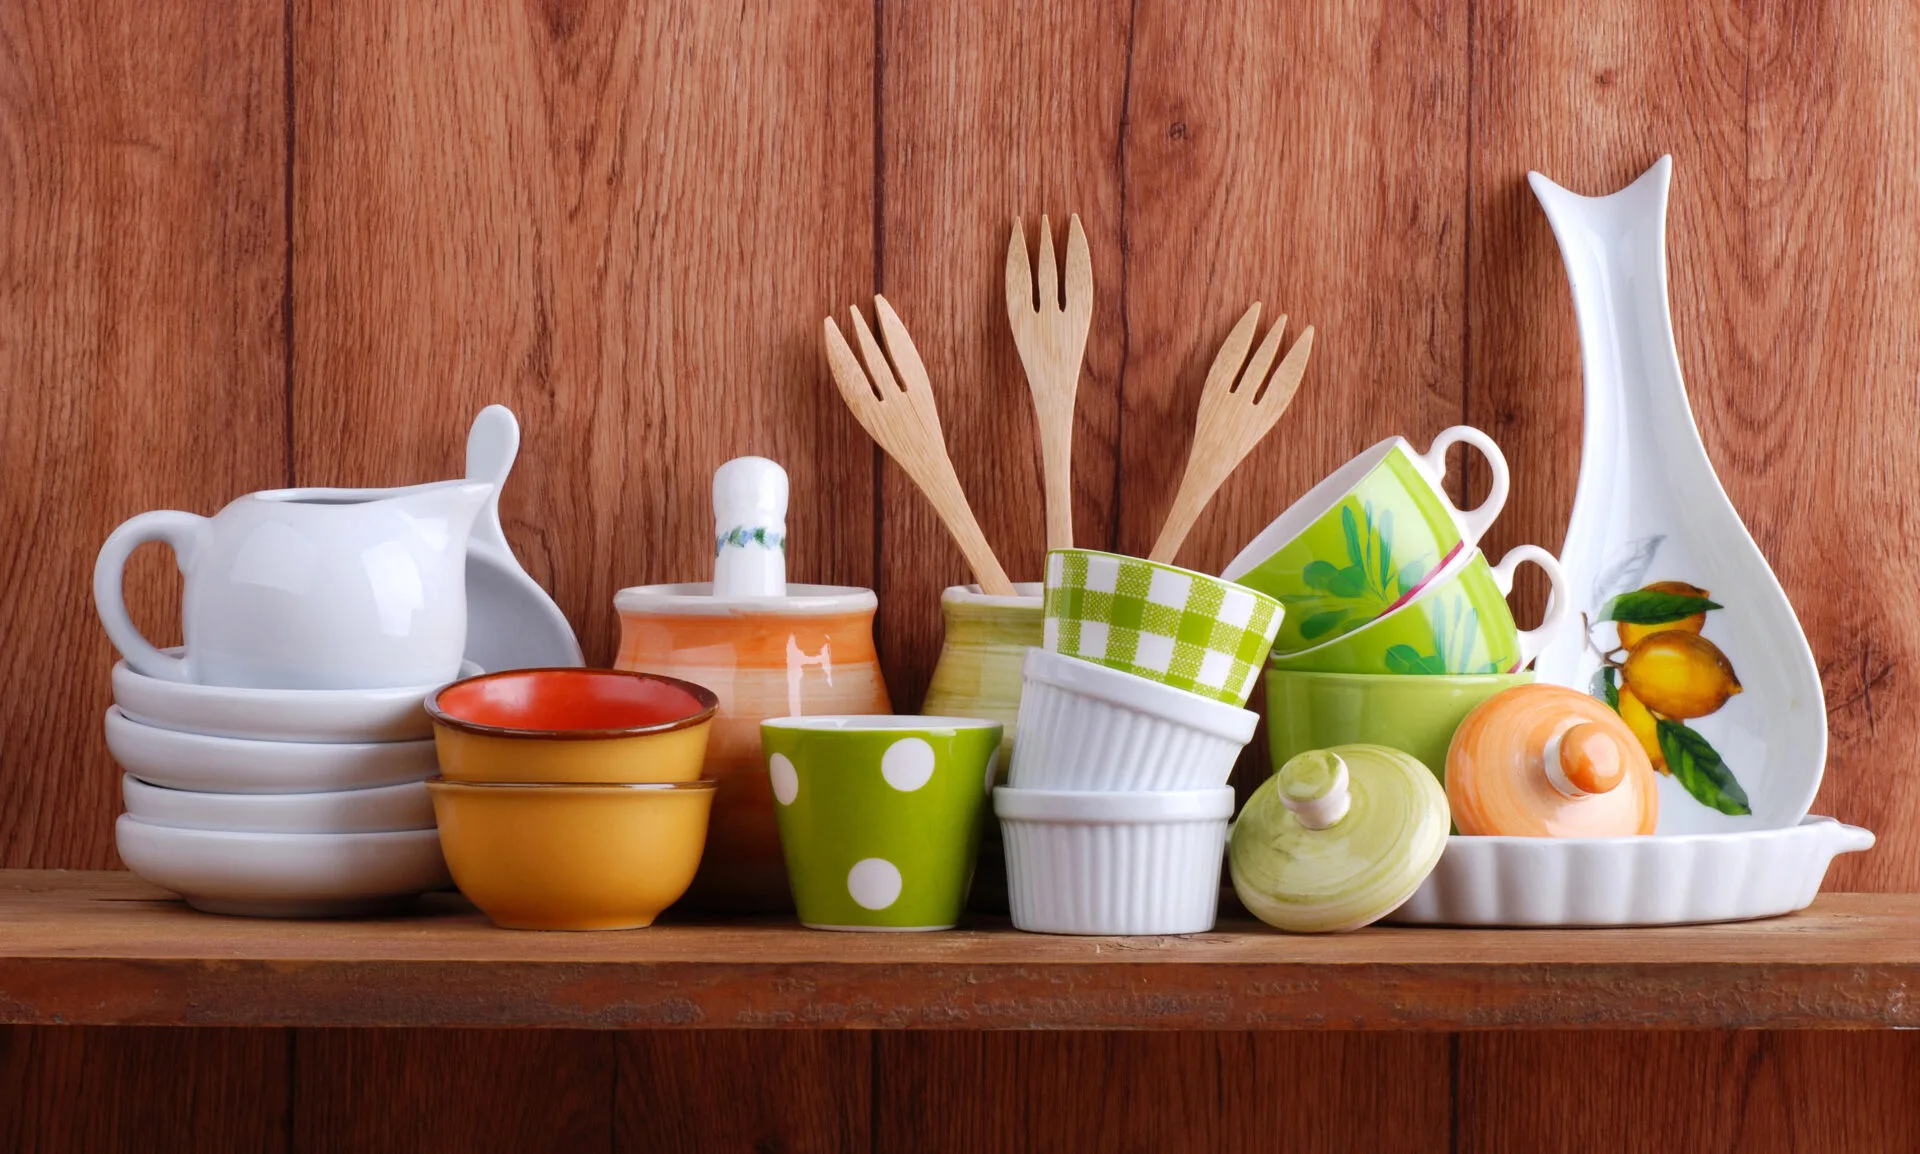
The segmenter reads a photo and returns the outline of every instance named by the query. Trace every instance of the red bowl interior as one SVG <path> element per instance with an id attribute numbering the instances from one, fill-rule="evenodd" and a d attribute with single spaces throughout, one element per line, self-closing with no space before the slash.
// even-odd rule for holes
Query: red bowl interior
<path id="1" fill-rule="evenodd" d="M 628 730 L 667 725 L 686 720 L 707 711 L 713 704 L 673 681 L 613 671 L 580 669 L 513 671 L 483 676 L 446 687 L 438 693 L 434 703 L 442 714 L 455 721 L 496 728 L 544 732 Z"/>

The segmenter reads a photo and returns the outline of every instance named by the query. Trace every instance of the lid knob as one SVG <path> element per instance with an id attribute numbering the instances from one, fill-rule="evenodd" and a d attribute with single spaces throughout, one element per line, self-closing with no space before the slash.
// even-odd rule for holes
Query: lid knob
<path id="1" fill-rule="evenodd" d="M 1594 723 L 1582 721 L 1549 739 L 1543 752 L 1543 766 L 1550 781 L 1561 794 L 1575 798 L 1610 792 L 1626 779 L 1628 753 L 1621 748 L 1617 735 Z"/>
<path id="2" fill-rule="evenodd" d="M 1277 789 L 1280 801 L 1306 829 L 1323 830 L 1335 825 L 1348 813 L 1351 803 L 1348 766 L 1340 757 L 1328 750 L 1310 750 L 1297 755 L 1284 764 L 1279 771 Z"/>
<path id="3" fill-rule="evenodd" d="M 786 595 L 785 547 L 789 481 L 782 466 L 766 458 L 750 456 L 729 460 L 714 472 L 713 489 L 716 544 L 713 595 L 724 597 L 777 597 Z"/>

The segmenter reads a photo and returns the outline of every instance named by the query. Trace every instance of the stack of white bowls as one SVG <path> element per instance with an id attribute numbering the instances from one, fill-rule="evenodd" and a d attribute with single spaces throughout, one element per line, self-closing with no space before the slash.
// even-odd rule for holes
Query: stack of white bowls
<path id="1" fill-rule="evenodd" d="M 116 529 L 102 548 L 93 577 L 101 623 L 125 659 L 113 671 L 114 704 L 104 720 L 109 749 L 122 768 L 126 812 L 115 826 L 120 855 L 133 873 L 179 894 L 199 910 L 273 918 L 334 916 L 378 910 L 450 884 L 425 780 L 438 770 L 425 696 L 462 673 L 467 629 L 465 574 L 468 532 L 494 484 L 454 481 L 392 490 L 282 490 L 243 496 L 210 518 L 168 510 L 139 515 Z M 176 553 L 186 583 L 181 607 L 185 649 L 162 652 L 141 636 L 122 600 L 121 571 L 132 550 L 145 541 L 165 541 Z"/>
<path id="2" fill-rule="evenodd" d="M 424 780 L 437 772 L 434 742 L 421 702 L 433 686 L 375 690 L 282 690 L 209 686 L 144 677 L 121 662 L 113 670 L 115 704 L 105 714 L 106 743 L 121 769 L 126 812 L 115 826 L 120 855 L 133 872 L 209 912 L 270 917 L 320 917 L 372 912 L 450 884 Z"/>
<path id="3" fill-rule="evenodd" d="M 1006 848 L 1010 911 L 1016 928 L 1039 932 L 1109 935 L 1196 933 L 1212 928 L 1216 916 L 1224 848 L 1235 801 L 1228 777 L 1258 718 L 1244 706 L 1278 625 L 1280 605 L 1207 575 L 1091 551 L 1061 549 L 1048 555 L 1045 648 L 1028 649 L 1009 785 L 995 790 L 994 802 Z"/>

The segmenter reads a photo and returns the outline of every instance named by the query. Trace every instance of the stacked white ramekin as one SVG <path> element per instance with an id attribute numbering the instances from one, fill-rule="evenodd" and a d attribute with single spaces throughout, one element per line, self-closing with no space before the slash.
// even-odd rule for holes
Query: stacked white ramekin
<path id="1" fill-rule="evenodd" d="M 1073 657 L 1034 648 L 1027 653 L 1015 751 L 1008 785 L 994 791 L 1007 856 L 1011 914 L 1016 927 L 1030 931 L 1079 934 L 1176 934 L 1208 931 L 1215 922 L 1223 852 L 1235 799 L 1227 778 L 1258 720 L 1253 712 Z"/>

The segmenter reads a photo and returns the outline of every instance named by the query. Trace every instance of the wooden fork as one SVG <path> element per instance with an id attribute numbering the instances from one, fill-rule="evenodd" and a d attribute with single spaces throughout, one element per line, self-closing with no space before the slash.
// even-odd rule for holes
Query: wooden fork
<path id="1" fill-rule="evenodd" d="M 1030 266 L 1021 219 L 1015 218 L 1006 264 L 1005 285 L 1009 321 L 1030 388 L 1040 431 L 1045 497 L 1046 543 L 1049 550 L 1073 547 L 1071 457 L 1075 397 L 1092 315 L 1092 272 L 1087 241 L 1077 214 L 1071 215 L 1066 257 L 1064 301 L 1059 290 L 1050 221 L 1042 214 L 1038 266 Z"/>
<path id="2" fill-rule="evenodd" d="M 850 308 L 850 321 L 867 367 L 864 372 L 831 316 L 824 320 L 825 353 L 838 389 L 861 426 L 905 471 L 930 502 L 960 548 L 984 593 L 1010 597 L 1016 592 L 983 535 L 960 486 L 948 454 L 926 369 L 906 329 L 884 297 L 876 295 L 874 305 L 887 350 L 899 372 L 899 381 L 856 306 Z"/>
<path id="3" fill-rule="evenodd" d="M 1184 474 L 1168 517 L 1147 558 L 1170 565 L 1199 516 L 1225 479 L 1270 430 L 1293 399 L 1310 355 L 1314 333 L 1311 325 L 1304 330 L 1263 389 L 1262 384 L 1277 352 L 1288 318 L 1282 313 L 1248 362 L 1248 358 L 1262 305 L 1256 301 L 1226 338 L 1209 371 L 1202 392 L 1194 438 Z"/>

